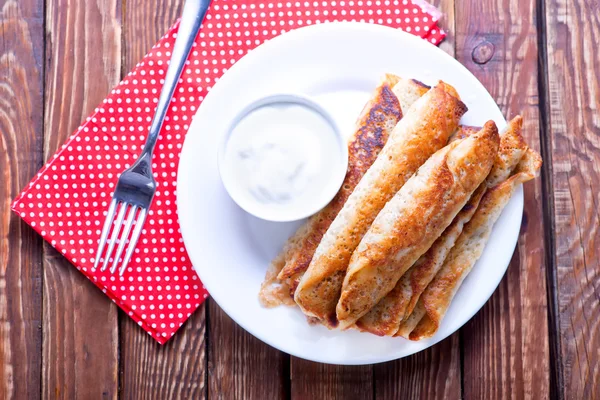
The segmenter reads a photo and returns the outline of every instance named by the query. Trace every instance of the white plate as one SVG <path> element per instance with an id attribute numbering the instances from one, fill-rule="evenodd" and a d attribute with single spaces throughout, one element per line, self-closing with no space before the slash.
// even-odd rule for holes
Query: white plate
<path id="1" fill-rule="evenodd" d="M 518 237 L 523 207 L 523 194 L 519 189 L 505 209 L 481 258 L 459 290 L 437 334 L 431 339 L 413 342 L 400 338 L 384 338 L 354 331 L 330 331 L 321 326 L 309 326 L 299 309 L 284 306 L 272 309 L 261 308 L 257 296 L 267 265 L 300 223 L 276 223 L 260 220 L 244 212 L 229 198 L 220 181 L 217 165 L 217 150 L 220 139 L 240 107 L 260 96 L 278 92 L 297 92 L 314 96 L 332 112 L 342 130 L 350 134 L 359 112 L 385 72 L 415 78 L 429 84 L 441 79 L 455 86 L 469 110 L 461 122 L 472 125 L 480 125 L 492 118 L 502 129 L 506 123 L 496 104 L 481 83 L 459 63 L 438 48 L 417 37 L 387 27 L 355 23 L 330 23 L 302 28 L 280 36 L 254 50 L 233 66 L 214 87 L 197 112 L 186 138 L 180 160 L 178 178 L 178 212 L 184 242 L 194 266 L 212 297 L 229 316 L 254 336 L 280 350 L 304 359 L 335 364 L 367 364 L 397 359 L 425 349 L 456 331 L 479 310 L 495 290 L 507 268 Z"/>

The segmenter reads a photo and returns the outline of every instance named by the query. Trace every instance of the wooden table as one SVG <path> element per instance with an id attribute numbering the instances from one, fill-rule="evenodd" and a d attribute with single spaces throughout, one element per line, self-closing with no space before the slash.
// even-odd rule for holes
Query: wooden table
<path id="1" fill-rule="evenodd" d="M 405 359 L 372 366 L 346 367 L 318 364 L 291 357 L 266 345 L 244 332 L 210 300 L 201 307 L 167 345 L 160 346 L 8 209 L 11 200 L 111 89 L 178 17 L 182 0 L 0 0 L 0 313 L 0 399 L 51 398 L 156 398 L 291 399 L 494 398 L 550 398 L 589 399 L 600 395 L 600 128 L 600 21 L 599 0 L 435 0 L 445 16 L 441 23 L 450 34 L 441 47 L 459 60 L 482 81 L 507 116 L 523 113 L 527 140 L 545 157 L 542 177 L 525 186 L 525 213 L 518 245 L 505 278 L 482 310 L 461 330 L 434 347 Z"/>

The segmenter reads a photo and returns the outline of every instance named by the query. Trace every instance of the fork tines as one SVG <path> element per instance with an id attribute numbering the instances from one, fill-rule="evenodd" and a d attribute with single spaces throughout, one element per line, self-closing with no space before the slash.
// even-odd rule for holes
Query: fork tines
<path id="1" fill-rule="evenodd" d="M 123 275 L 134 251 L 147 215 L 147 209 L 118 200 L 113 198 L 110 204 L 102 232 L 93 268 L 95 270 L 98 266 L 101 260 L 104 261 L 99 271 L 104 271 L 112 259 L 111 273 L 115 272 L 126 244 L 128 243 L 128 246 L 119 269 L 119 276 Z M 112 233 L 105 253 L 104 249 L 107 242 L 108 236 L 111 231 L 112 226 Z M 130 239 L 128 240 L 131 229 L 135 225 Z M 115 246 L 118 242 L 116 253 L 112 255 Z M 113 218 L 117 212 L 116 220 Z"/>

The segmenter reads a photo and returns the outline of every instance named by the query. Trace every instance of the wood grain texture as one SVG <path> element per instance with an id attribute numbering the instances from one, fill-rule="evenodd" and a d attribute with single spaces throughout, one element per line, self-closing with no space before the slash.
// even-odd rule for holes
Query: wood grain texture
<path id="1" fill-rule="evenodd" d="M 455 57 L 456 36 L 455 31 L 455 6 L 456 8 L 455 0 L 429 0 L 428 2 L 437 8 L 442 14 L 441 18 L 438 21 L 438 26 L 446 32 L 446 37 L 439 47 L 446 52 L 454 57 Z"/>
<path id="2" fill-rule="evenodd" d="M 406 398 L 411 399 L 428 399 L 459 398 L 461 394 L 461 367 L 459 334 L 456 333 L 449 338 L 436 345 L 414 355 L 398 360 L 374 366 L 374 390 L 376 399 Z M 437 0 L 430 2 L 445 14 L 440 21 L 440 27 L 446 31 L 447 36 L 441 48 L 451 55 L 455 57 L 455 39 L 454 0 Z M 398 341 L 403 341 L 403 338 L 397 338 Z"/>
<path id="3" fill-rule="evenodd" d="M 121 349 L 122 381 L 121 398 L 128 399 L 199 399 L 206 398 L 206 390 L 205 317 L 204 308 L 200 308 L 190 318 L 171 340 L 164 345 L 159 344 L 126 315 L 122 314 L 121 325 L 121 333 L 127 333 L 121 336 Z"/>
<path id="4" fill-rule="evenodd" d="M 43 135 L 43 110 L 41 98 L 43 70 L 43 2 L 36 0 L 26 1 L 0 1 L 0 398 L 5 399 L 39 398 L 41 387 L 40 375 L 41 367 L 42 269 L 42 242 L 35 232 L 10 211 L 10 204 L 41 166 Z"/>
<path id="5" fill-rule="evenodd" d="M 123 13 L 124 21 L 123 25 L 124 35 L 123 64 L 123 76 L 133 68 L 151 48 L 167 31 L 181 15 L 184 2 L 180 0 L 123 0 Z"/>
<path id="6" fill-rule="evenodd" d="M 390 399 L 395 398 L 596 398 L 600 392 L 600 265 L 599 257 L 600 151 L 600 57 L 596 49 L 600 31 L 600 5 L 597 0 L 447 0 L 429 0 L 445 14 L 439 24 L 449 33 L 441 48 L 458 57 L 488 88 L 508 118 L 521 111 L 525 118 L 525 134 L 529 143 L 538 150 L 541 120 L 545 180 L 525 185 L 525 213 L 518 245 L 505 278 L 483 310 L 458 333 L 424 352 L 398 361 L 371 366 L 344 367 L 315 364 L 287 356 L 258 341 L 229 319 L 214 303 L 197 311 L 170 342 L 161 347 L 115 306 L 48 245 L 43 247 L 41 238 L 9 211 L 9 204 L 54 151 L 179 16 L 182 0 L 45 0 L 29 0 L 0 0 L 0 398 L 223 398 L 258 399 L 298 398 Z M 549 276 L 548 297 L 544 281 Z"/>
<path id="7" fill-rule="evenodd" d="M 110 300 L 51 247 L 45 243 L 44 254 L 43 372 L 43 398 L 118 398 L 118 319 L 117 308 Z M 118 81 L 120 76 L 121 44 L 121 0 L 51 0 L 46 2 L 46 79 L 45 102 L 45 159 L 51 157 L 87 116 L 102 100 Z"/>
<path id="8" fill-rule="evenodd" d="M 548 111 L 545 122 L 549 130 L 548 144 L 552 159 L 549 175 L 554 195 L 551 209 L 554 219 L 554 259 L 556 270 L 554 286 L 557 290 L 557 309 L 553 313 L 553 326 L 558 326 L 559 352 L 556 362 L 563 368 L 559 371 L 557 396 L 566 399 L 600 398 L 600 251 L 600 209 L 600 56 L 598 52 L 598 40 L 600 36 L 600 5 L 599 1 L 574 0 L 548 0 L 545 5 L 547 60 L 547 87 Z"/>
<path id="9" fill-rule="evenodd" d="M 374 394 L 373 383 L 373 365 L 355 366 L 347 366 L 316 363 L 290 356 L 290 393 L 292 399 L 372 399 Z"/>
<path id="10" fill-rule="evenodd" d="M 518 245 L 507 272 L 499 287 L 483 308 L 460 332 L 463 356 L 463 394 L 466 399 L 495 398 L 527 398 L 540 399 L 549 397 L 549 352 L 545 276 L 544 226 L 541 203 L 543 198 L 541 178 L 525 185 L 525 208 Z M 536 0 L 486 0 L 461 3 L 456 10 L 456 23 L 457 57 L 484 85 L 492 95 L 507 118 L 520 113 L 524 118 L 524 136 L 531 147 L 539 151 L 540 143 L 538 89 L 536 9 Z"/>
<path id="11" fill-rule="evenodd" d="M 208 315 L 208 397 L 212 400 L 219 399 L 228 400 L 233 399 L 256 400 L 271 399 L 281 399 L 289 397 L 289 356 L 267 345 L 251 335 L 238 325 L 225 314 L 211 298 L 207 301 Z"/>
<path id="12" fill-rule="evenodd" d="M 124 313 L 120 312 L 122 398 L 130 399 L 184 399 L 191 398 L 198 399 L 206 397 L 206 375 L 205 306 L 201 306 L 166 345 L 160 346 Z M 184 2 L 176 0 L 147 1 L 143 0 L 125 0 L 123 4 L 124 47 L 123 52 L 123 74 L 128 73 L 175 21 L 179 16 Z"/>
<path id="13" fill-rule="evenodd" d="M 373 399 L 373 368 L 371 365 L 357 366 L 349 366 L 333 365 L 317 363 L 304 360 L 295 357 L 291 366 L 291 399 L 335 399 L 339 400 L 354 399 Z"/>
<path id="14" fill-rule="evenodd" d="M 457 399 L 461 397 L 461 379 L 459 333 L 455 334 L 436 345 L 412 356 L 393 362 L 375 365 L 374 370 L 375 398 L 383 400 L 388 399 Z"/>

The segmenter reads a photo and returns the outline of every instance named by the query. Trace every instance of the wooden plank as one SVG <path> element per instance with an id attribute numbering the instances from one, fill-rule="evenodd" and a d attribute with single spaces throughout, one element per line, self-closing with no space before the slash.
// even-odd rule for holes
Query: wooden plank
<path id="1" fill-rule="evenodd" d="M 39 0 L 24 1 L 0 1 L 0 96 L 0 399 L 39 398 L 41 389 L 40 373 L 41 367 L 42 267 L 42 242 L 38 235 L 9 210 L 10 203 L 27 184 L 42 165 L 43 121 L 42 90 L 44 41 L 43 22 L 43 1 Z"/>
<path id="2" fill-rule="evenodd" d="M 291 373 L 291 389 L 292 399 L 373 399 L 373 367 L 370 365 L 358 366 L 345 366 L 316 363 L 297 358 L 293 358 Z"/>
<path id="3" fill-rule="evenodd" d="M 129 317 L 121 312 L 121 348 L 122 380 L 121 397 L 127 399 L 197 399 L 206 398 L 205 312 L 203 307 L 194 313 L 191 317 L 169 342 L 164 345 L 158 344 L 152 337 L 147 334 Z"/>
<path id="4" fill-rule="evenodd" d="M 43 398 L 85 398 L 98 397 L 115 399 L 118 395 L 118 317 L 117 308 L 109 299 L 53 249 L 45 244 L 44 270 L 43 361 Z M 102 100 L 119 80 L 121 56 L 121 0 L 51 0 L 46 3 L 46 31 L 47 36 L 45 110 L 45 159 L 51 157 L 55 152 Z"/>
<path id="5" fill-rule="evenodd" d="M 458 332 L 449 338 L 434 346 L 409 357 L 384 364 L 374 366 L 375 395 L 377 399 L 403 398 L 433 399 L 438 398 L 460 398 L 461 388 L 460 342 Z M 455 56 L 455 41 L 454 0 L 437 0 L 432 2 L 444 15 L 439 22 L 440 27 L 446 31 L 447 37 L 440 47 L 450 55 Z"/>
<path id="6" fill-rule="evenodd" d="M 197 399 L 206 397 L 206 366 L 205 313 L 202 305 L 170 341 L 163 346 L 159 345 L 125 314 L 120 313 L 121 341 L 121 355 L 122 397 L 127 398 L 154 399 L 165 398 L 192 398 Z M 177 19 L 180 15 L 183 2 L 175 0 L 146 1 L 142 0 L 125 0 L 123 13 L 124 29 L 123 75 L 129 72 Z"/>
<path id="7" fill-rule="evenodd" d="M 441 18 L 438 22 L 438 26 L 446 32 L 446 37 L 439 47 L 446 52 L 454 57 L 455 57 L 455 48 L 456 44 L 455 29 L 455 0 L 430 0 L 429 3 L 436 7 L 442 14 Z"/>
<path id="8" fill-rule="evenodd" d="M 124 36 L 123 63 L 123 76 L 127 74 L 142 58 L 151 48 L 166 32 L 175 22 L 181 15 L 182 8 L 184 2 L 177 0 L 155 0 L 151 2 L 140 0 L 123 0 L 123 24 Z"/>
<path id="9" fill-rule="evenodd" d="M 374 367 L 376 399 L 457 399 L 461 397 L 461 380 L 459 334 L 456 333 L 438 344 L 414 355 L 394 362 L 379 364 Z"/>
<path id="10" fill-rule="evenodd" d="M 598 117 L 600 105 L 600 56 L 597 49 L 600 36 L 599 2 L 581 0 L 548 0 L 545 5 L 545 20 L 546 36 L 542 39 L 547 48 L 547 87 L 548 111 L 544 119 L 548 132 L 548 148 L 552 158 L 552 165 L 548 171 L 549 185 L 553 190 L 549 212 L 554 219 L 555 240 L 552 254 L 556 273 L 551 275 L 551 285 L 558 291 L 551 314 L 551 326 L 557 328 L 558 351 L 556 362 L 560 367 L 555 380 L 557 385 L 556 396 L 562 398 L 598 398 L 600 394 L 600 251 L 599 209 L 600 199 L 600 120 Z"/>
<path id="11" fill-rule="evenodd" d="M 244 330 L 226 315 L 213 300 L 209 298 L 208 303 L 209 316 L 208 321 L 209 330 L 208 367 L 208 398 L 213 399 L 221 399 L 225 400 L 234 399 L 279 399 L 288 397 L 289 385 L 289 356 L 263 343 Z"/>
<path id="12" fill-rule="evenodd" d="M 544 225 L 541 203 L 543 198 L 541 178 L 525 185 L 525 208 L 519 242 L 506 275 L 497 290 L 481 311 L 460 331 L 463 356 L 463 394 L 466 399 L 495 398 L 549 398 L 549 352 L 545 276 Z M 525 119 L 524 134 L 531 147 L 540 150 L 538 87 L 536 9 L 536 0 L 471 0 L 456 8 L 456 29 L 457 57 L 484 85 L 496 100 L 504 115 L 508 118 L 521 113 Z"/>
<path id="13" fill-rule="evenodd" d="M 315 363 L 291 356 L 291 382 L 290 391 L 292 399 L 303 399 L 307 398 L 322 399 L 372 399 L 374 394 L 373 385 L 373 365 L 355 366 L 345 366 Z"/>

